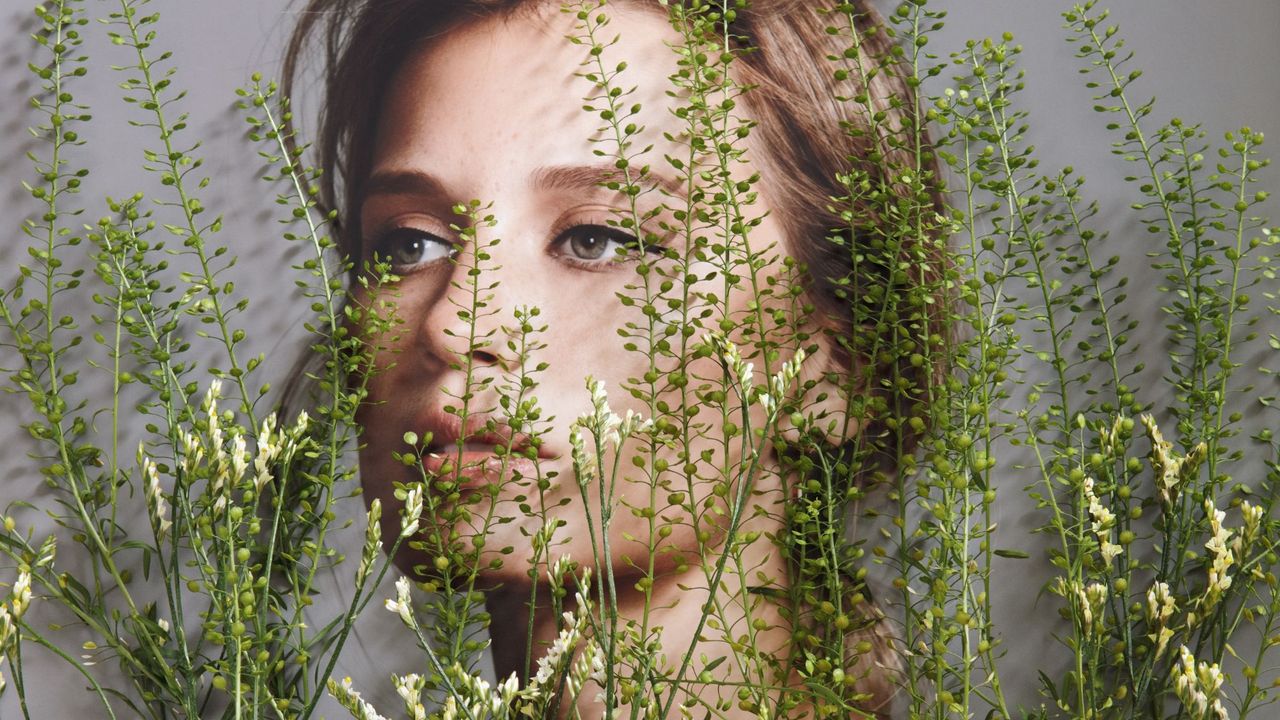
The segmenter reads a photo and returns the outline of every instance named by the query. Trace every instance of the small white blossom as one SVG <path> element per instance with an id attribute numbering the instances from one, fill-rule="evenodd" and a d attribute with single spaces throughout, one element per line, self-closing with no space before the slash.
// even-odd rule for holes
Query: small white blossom
<path id="1" fill-rule="evenodd" d="M 1143 414 L 1140 419 L 1146 429 L 1152 445 L 1148 458 L 1156 477 L 1157 488 L 1165 508 L 1171 508 L 1182 486 L 1195 473 L 1207 452 L 1207 445 L 1202 442 L 1198 444 L 1184 457 L 1178 457 L 1172 454 L 1173 444 L 1165 439 L 1151 414 Z"/>
<path id="2" fill-rule="evenodd" d="M 1205 499 L 1205 512 L 1210 524 L 1211 535 L 1205 546 L 1211 556 L 1211 561 L 1208 571 L 1208 582 L 1206 590 L 1205 603 L 1208 608 L 1213 607 L 1223 593 L 1231 587 L 1232 579 L 1228 572 L 1236 559 L 1229 543 L 1232 532 L 1221 524 L 1225 517 L 1225 512 L 1216 509 L 1211 499 Z"/>
<path id="3" fill-rule="evenodd" d="M 1264 512 L 1262 507 L 1252 505 L 1249 501 L 1244 501 L 1241 505 L 1241 512 L 1243 523 L 1245 536 L 1251 539 L 1256 537 Z"/>
<path id="4" fill-rule="evenodd" d="M 378 554 L 382 547 L 380 528 L 381 510 L 381 502 L 376 498 L 371 501 L 367 516 L 367 522 L 365 540 L 362 550 L 361 560 L 356 577 L 362 579 L 368 575 Z"/>
<path id="5" fill-rule="evenodd" d="M 1168 584 L 1164 582 L 1155 582 L 1147 594 L 1147 614 L 1148 622 L 1154 625 L 1163 624 L 1171 617 L 1176 608 L 1176 603 L 1170 591 Z"/>
<path id="6" fill-rule="evenodd" d="M 570 431 L 571 456 L 576 476 L 581 484 L 589 482 L 589 478 L 594 476 L 595 464 L 593 458 L 588 455 L 580 428 L 575 424 Z"/>
<path id="7" fill-rule="evenodd" d="M 340 683 L 332 679 L 328 681 L 327 687 L 330 694 L 357 720 L 387 720 L 384 716 L 380 715 L 370 704 L 362 699 L 360 693 L 353 689 L 351 678 L 347 677 Z"/>
<path id="8" fill-rule="evenodd" d="M 254 459 L 254 481 L 255 492 L 260 494 L 265 486 L 271 479 L 270 465 L 280 453 L 282 448 L 282 439 L 276 432 L 277 419 L 275 413 L 271 413 L 262 421 L 257 438 L 257 453 Z"/>
<path id="9" fill-rule="evenodd" d="M 143 457 L 141 470 L 144 477 L 145 487 L 144 496 L 152 517 L 157 539 L 163 539 L 173 523 L 168 519 L 169 513 L 169 506 L 164 493 L 161 489 L 157 466 L 150 458 Z M 143 451 L 140 447 L 139 454 Z"/>
<path id="10" fill-rule="evenodd" d="M 772 416 L 777 407 L 777 403 L 769 393 L 761 393 L 757 399 L 759 403 L 767 415 Z"/>
<path id="11" fill-rule="evenodd" d="M 10 611 L 6 605 L 0 603 L 0 658 L 8 649 L 8 644 L 15 633 L 16 625 Z"/>
<path id="12" fill-rule="evenodd" d="M 548 571 L 548 576 L 550 584 L 554 587 L 563 587 L 565 577 L 569 572 L 572 566 L 572 559 L 568 556 L 562 555 L 554 561 Z"/>
<path id="13" fill-rule="evenodd" d="M 406 491 L 402 521 L 401 538 L 407 538 L 411 536 L 418 530 L 423 507 L 423 492 L 421 484 L 415 484 Z"/>
<path id="14" fill-rule="evenodd" d="M 236 434 L 232 441 L 232 446 L 230 457 L 231 475 L 229 479 L 231 487 L 235 487 L 244 476 L 249 464 L 249 456 L 246 446 L 246 442 L 242 434 Z"/>
<path id="15" fill-rule="evenodd" d="M 1175 687 L 1175 693 L 1194 720 L 1227 720 L 1228 715 L 1218 696 L 1224 679 L 1222 672 L 1217 663 L 1197 662 L 1186 646 L 1180 646 L 1179 663 L 1173 667 L 1173 676 Z"/>
<path id="16" fill-rule="evenodd" d="M 538 663 L 538 669 L 532 684 L 541 687 L 546 687 L 559 671 L 562 660 L 566 657 L 570 657 L 580 638 L 580 633 L 575 623 L 564 628 Z M 566 620 L 572 620 L 572 613 L 566 613 Z"/>
<path id="17" fill-rule="evenodd" d="M 628 409 L 619 426 L 618 433 L 624 439 L 634 434 L 644 434 L 650 432 L 654 426 L 652 419 L 642 419 L 640 415 L 631 409 Z"/>
<path id="18" fill-rule="evenodd" d="M 410 586 L 407 578 L 401 577 L 395 583 L 397 595 L 395 599 L 386 599 L 385 608 L 390 611 L 398 614 L 404 624 L 412 628 L 416 625 L 412 610 L 412 602 L 410 594 Z"/>
<path id="19" fill-rule="evenodd" d="M 199 465 L 203 458 L 203 449 L 197 437 L 193 434 L 186 431 L 185 429 L 179 428 L 178 431 L 180 442 L 182 446 L 182 465 L 184 473 L 189 475 L 194 472 Z"/>
<path id="20" fill-rule="evenodd" d="M 398 695 L 400 696 L 405 705 L 406 711 L 413 720 L 426 720 L 427 715 L 425 707 L 421 701 L 421 694 L 426 682 L 424 678 L 416 674 L 410 674 L 403 676 L 393 676 L 392 680 Z"/>
<path id="21" fill-rule="evenodd" d="M 310 419 L 308 414 L 305 410 L 301 410 L 295 420 L 294 426 L 289 430 L 289 435 L 295 440 L 301 437 L 306 431 L 310 423 Z"/>
<path id="22" fill-rule="evenodd" d="M 226 462 L 223 433 L 221 422 L 218 412 L 217 402 L 221 392 L 221 384 L 220 380 L 214 380 L 206 394 L 204 406 L 206 411 L 212 472 L 214 485 L 212 490 L 215 494 L 220 490 L 225 479 L 223 475 Z"/>
<path id="23" fill-rule="evenodd" d="M 1101 633 L 1105 619 L 1105 604 L 1108 594 L 1107 586 L 1097 583 L 1092 583 L 1083 588 L 1077 587 L 1077 595 L 1081 612 L 1083 626 L 1086 634 L 1096 630 Z"/>
<path id="24" fill-rule="evenodd" d="M 619 429 L 622 423 L 622 418 L 612 411 L 608 404 L 604 382 L 587 377 L 587 386 L 590 392 L 593 408 L 591 412 L 585 413 L 577 419 L 576 424 L 590 431 L 599 443 L 616 445 L 620 443 Z"/>
<path id="25" fill-rule="evenodd" d="M 577 697 L 586 682 L 590 680 L 603 688 L 606 679 L 603 662 L 604 656 L 603 651 L 593 639 L 588 639 L 578 658 L 574 663 L 567 679 L 567 687 L 570 697 Z"/>
<path id="26" fill-rule="evenodd" d="M 1098 539 L 1100 551 L 1105 565 L 1109 566 L 1116 556 L 1120 554 L 1123 549 L 1118 545 L 1111 542 L 1111 530 L 1115 521 L 1115 515 L 1101 503 L 1094 490 L 1095 480 L 1091 477 L 1085 477 L 1083 484 L 1083 489 L 1089 508 L 1089 512 L 1092 518 L 1091 529 Z"/>
<path id="27" fill-rule="evenodd" d="M 31 584 L 32 579 L 29 571 L 24 567 L 20 569 L 18 577 L 13 586 L 11 592 L 12 597 L 13 619 L 20 620 L 29 606 L 32 597 Z"/>
<path id="28" fill-rule="evenodd" d="M 1168 622 L 1176 609 L 1176 602 L 1166 582 L 1156 582 L 1149 590 L 1147 594 L 1147 622 L 1153 631 L 1148 636 L 1156 646 L 1155 657 L 1160 657 L 1163 653 L 1173 635 L 1172 629 L 1168 627 Z"/>

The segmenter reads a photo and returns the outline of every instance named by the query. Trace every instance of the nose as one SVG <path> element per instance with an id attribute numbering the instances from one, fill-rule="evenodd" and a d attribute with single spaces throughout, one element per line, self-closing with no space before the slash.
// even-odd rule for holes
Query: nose
<path id="1" fill-rule="evenodd" d="M 508 347 L 507 333 L 503 328 L 516 325 L 511 309 L 518 306 L 520 293 L 518 273 L 504 261 L 514 260 L 498 249 L 504 244 L 483 236 L 467 238 L 464 246 L 452 260 L 447 281 L 432 298 L 428 299 L 418 329 L 418 344 L 422 351 L 446 367 L 459 368 L 469 365 L 473 368 L 490 367 L 508 373 L 517 361 Z"/>

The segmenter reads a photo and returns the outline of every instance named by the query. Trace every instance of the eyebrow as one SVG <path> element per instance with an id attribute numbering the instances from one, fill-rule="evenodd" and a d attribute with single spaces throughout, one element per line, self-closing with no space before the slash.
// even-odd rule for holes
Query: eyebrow
<path id="1" fill-rule="evenodd" d="M 530 185 L 538 189 L 574 191 L 587 191 L 606 190 L 604 182 L 626 182 L 625 173 L 610 162 L 590 165 L 565 165 L 540 167 L 532 174 Z M 444 197 L 448 195 L 442 182 L 430 173 L 416 170 L 375 172 L 368 180 L 364 193 L 365 197 L 377 195 L 411 195 Z M 684 198 L 687 194 L 685 183 L 675 178 L 651 172 L 638 181 L 649 188 L 658 188 L 677 198 Z"/>

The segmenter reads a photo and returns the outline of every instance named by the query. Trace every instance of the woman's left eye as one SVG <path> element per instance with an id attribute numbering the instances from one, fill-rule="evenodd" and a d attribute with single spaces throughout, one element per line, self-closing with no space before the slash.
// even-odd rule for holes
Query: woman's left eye
<path id="1" fill-rule="evenodd" d="M 590 262 L 594 261 L 615 260 L 620 258 L 619 250 L 625 250 L 626 254 L 635 254 L 640 248 L 640 243 L 635 236 L 609 226 L 590 224 L 586 224 L 573 227 L 561 233 L 554 241 L 554 245 L 560 248 L 561 253 L 573 259 Z"/>

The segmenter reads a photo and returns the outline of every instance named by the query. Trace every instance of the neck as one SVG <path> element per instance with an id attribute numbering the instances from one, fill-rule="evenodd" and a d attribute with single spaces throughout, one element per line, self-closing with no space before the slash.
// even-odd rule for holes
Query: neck
<path id="1" fill-rule="evenodd" d="M 791 632 L 776 602 L 747 591 L 743 585 L 763 584 L 758 573 L 774 579 L 773 588 L 785 591 L 786 567 L 780 552 L 762 538 L 744 551 L 741 566 L 729 560 L 720 579 L 720 590 L 713 595 L 708 590 L 715 567 L 690 566 L 686 571 L 659 576 L 648 593 L 636 588 L 639 577 L 616 577 L 618 628 L 630 623 L 650 636 L 660 632 L 660 648 L 652 662 L 672 679 L 679 672 L 695 635 L 702 638 L 692 650 L 693 661 L 684 669 L 683 691 L 677 694 L 669 717 L 679 717 L 678 706 L 687 703 L 696 718 L 710 713 L 729 720 L 761 717 L 750 706 L 750 702 L 777 704 L 777 690 L 768 690 L 741 705 L 737 692 L 741 684 L 773 689 L 783 683 L 777 672 L 788 664 Z M 499 681 L 514 673 L 525 682 L 537 670 L 537 661 L 559 634 L 561 618 L 548 601 L 550 588 L 538 587 L 536 607 L 530 609 L 531 585 L 513 585 L 487 594 L 487 608 L 490 613 L 493 657 Z M 603 704 L 595 700 L 602 689 L 589 681 L 578 697 L 577 708 L 583 720 L 603 718 Z M 732 647 L 730 635 L 735 639 L 748 635 L 747 646 L 756 649 L 763 663 Z M 612 666 L 625 676 L 633 674 L 634 659 L 621 659 Z M 710 672 L 712 684 L 697 681 L 705 666 L 722 658 L 722 662 Z M 657 699 L 664 704 L 670 694 L 658 686 Z M 566 597 L 562 610 L 577 610 L 571 597 Z M 731 710 L 715 712 L 716 702 L 723 699 Z M 590 599 L 598 605 L 600 601 L 594 581 Z M 597 610 L 596 615 L 606 621 L 615 613 Z M 703 610 L 711 600 L 711 609 L 705 620 Z M 532 654 L 526 654 L 532 637 Z M 569 717 L 568 707 L 560 715 Z"/>

